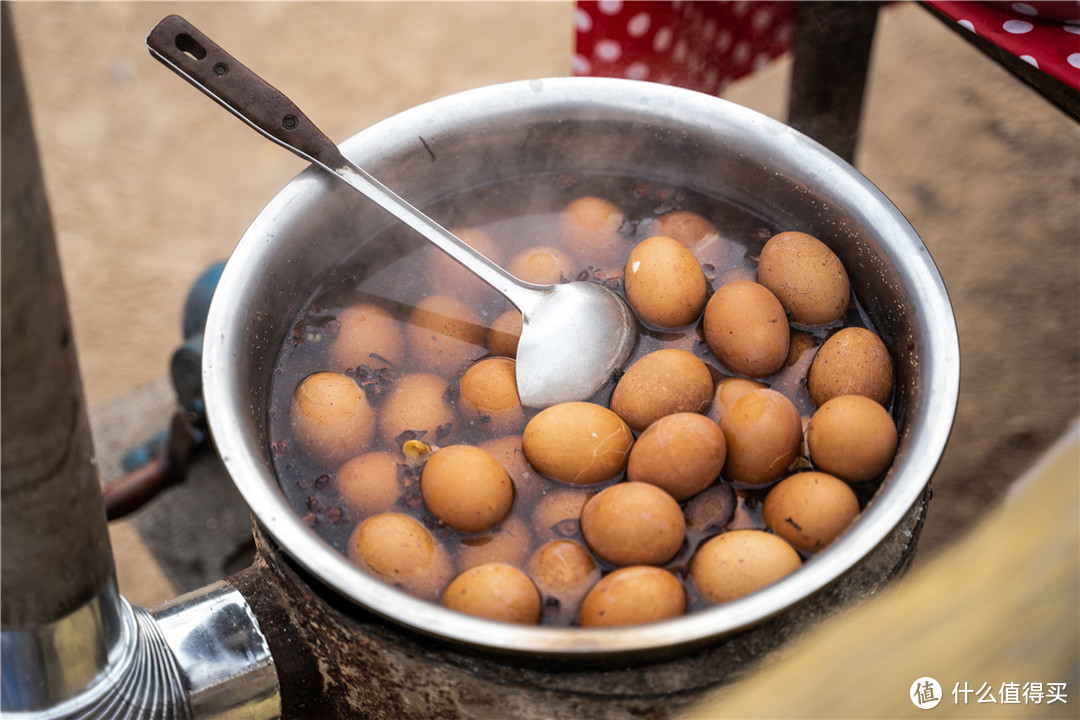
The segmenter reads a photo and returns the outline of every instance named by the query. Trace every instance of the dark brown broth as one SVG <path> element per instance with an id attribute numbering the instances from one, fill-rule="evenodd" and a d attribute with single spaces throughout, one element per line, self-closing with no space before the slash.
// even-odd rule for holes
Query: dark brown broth
<path id="1" fill-rule="evenodd" d="M 379 303 L 404 323 L 413 305 L 432 293 L 426 279 L 427 254 L 440 252 L 405 228 L 394 225 L 371 240 L 327 278 L 307 304 L 281 348 L 271 390 L 270 431 L 275 469 L 282 489 L 299 516 L 333 547 L 346 555 L 349 535 L 362 518 L 353 516 L 337 493 L 333 467 L 322 466 L 304 455 L 292 441 L 288 410 L 295 387 L 308 375 L 326 369 L 326 349 L 335 333 L 336 314 L 356 302 Z M 557 175 L 528 177 L 479 188 L 443 200 L 425 211 L 446 227 L 475 227 L 488 233 L 499 243 L 505 263 L 518 250 L 535 245 L 559 245 L 556 227 L 559 210 L 576 197 L 593 194 L 616 203 L 628 217 L 620 231 L 626 240 L 626 253 L 647 236 L 649 221 L 669 210 L 682 209 L 699 213 L 718 226 L 726 252 L 702 260 L 711 293 L 733 271 L 756 273 L 756 260 L 764 241 L 781 230 L 734 204 L 647 180 L 602 176 Z M 643 354 L 674 344 L 692 351 L 719 375 L 731 375 L 711 353 L 698 334 L 700 319 L 694 326 L 666 332 L 645 331 L 628 365 Z M 419 494 L 419 479 L 406 475 L 406 489 L 395 510 L 417 517 L 456 558 L 456 548 L 476 537 L 440 524 L 425 508 Z M 699 543 L 716 533 L 699 533 L 688 526 L 686 540 L 677 555 L 664 567 L 674 572 L 687 590 L 688 613 L 705 606 L 688 578 L 688 564 Z M 786 393 L 805 417 L 815 410 L 805 388 L 805 368 L 793 376 L 788 369 L 762 381 Z M 812 334 L 816 346 L 840 326 L 870 327 L 867 318 L 855 301 L 842 322 L 823 328 L 792 328 Z M 745 526 L 766 529 L 759 508 L 767 488 L 742 488 Z M 512 306 L 492 291 L 483 305 L 475 308 L 487 325 Z M 477 444 L 494 436 L 480 423 L 458 429 L 453 443 Z M 586 266 L 574 278 L 606 282 L 621 290 L 621 281 L 607 269 Z M 590 400 L 607 406 L 615 378 Z M 533 511 L 518 497 L 511 512 L 527 520 Z M 577 526 L 563 528 L 564 536 L 586 545 Z M 624 479 L 622 474 L 611 482 L 583 488 L 593 493 Z M 864 505 L 874 487 L 855 488 Z M 554 624 L 554 616 L 569 614 L 545 612 L 541 624 Z M 401 450 L 376 442 L 369 450 Z M 571 487 L 555 481 L 547 481 L 553 489 Z M 408 366 L 396 369 L 399 376 L 414 371 Z M 615 568 L 596 558 L 605 573 Z M 454 389 L 459 377 L 446 378 Z M 526 419 L 537 413 L 526 408 Z M 392 372 L 381 379 L 392 381 Z"/>

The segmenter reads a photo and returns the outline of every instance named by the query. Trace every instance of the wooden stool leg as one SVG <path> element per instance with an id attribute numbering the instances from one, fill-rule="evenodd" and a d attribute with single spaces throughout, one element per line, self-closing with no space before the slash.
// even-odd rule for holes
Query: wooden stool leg
<path id="1" fill-rule="evenodd" d="M 793 51 L 793 63 L 789 99 L 788 123 L 832 150 L 850 163 L 854 158 L 871 49 L 880 2 L 857 2 L 813 1 L 798 3 Z"/>

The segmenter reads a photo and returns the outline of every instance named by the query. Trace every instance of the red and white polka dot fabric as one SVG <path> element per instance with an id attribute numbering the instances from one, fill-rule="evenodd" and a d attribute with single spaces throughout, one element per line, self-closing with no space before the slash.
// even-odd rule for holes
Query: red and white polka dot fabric
<path id="1" fill-rule="evenodd" d="M 933 1 L 928 4 L 969 31 L 976 34 L 1069 86 L 1080 91 L 1080 2 L 1066 0 L 1047 2 L 950 2 Z"/>
<path id="2" fill-rule="evenodd" d="M 729 83 L 760 68 L 788 50 L 793 37 L 796 3 L 762 1 L 746 2 L 577 0 L 575 15 L 576 43 L 572 71 L 577 76 L 625 77 L 671 84 L 720 95 Z M 1080 2 L 1073 0 L 1014 2 L 932 1 L 928 4 L 967 29 L 1075 89 L 1080 89 Z"/>
<path id="3" fill-rule="evenodd" d="M 578 0 L 575 12 L 576 47 L 573 59 L 573 74 L 579 76 L 622 77 L 670 84 L 718 95 L 734 80 L 754 72 L 789 49 L 793 34 L 796 3 L 760 1 L 750 2 L 670 2 L 599 0 Z"/>

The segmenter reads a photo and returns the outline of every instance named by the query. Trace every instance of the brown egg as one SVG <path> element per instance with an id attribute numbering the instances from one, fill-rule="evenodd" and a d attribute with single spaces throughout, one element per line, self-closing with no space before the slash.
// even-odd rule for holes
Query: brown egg
<path id="1" fill-rule="evenodd" d="M 722 603 L 748 595 L 781 579 L 800 567 L 802 561 L 795 549 L 780 537 L 760 530 L 732 530 L 713 537 L 698 548 L 690 564 L 691 577 L 703 598 L 712 603 Z"/>
<path id="2" fill-rule="evenodd" d="M 705 307 L 707 288 L 705 276 L 697 259 L 681 242 L 666 236 L 658 235 L 646 239 L 634 247 L 625 266 L 624 287 L 628 301 L 642 322 L 655 327 L 670 328 L 685 326 L 696 321 Z"/>
<path id="3" fill-rule="evenodd" d="M 619 380 L 611 395 L 610 408 L 635 431 L 640 432 L 653 422 L 664 416 L 678 412 L 705 412 L 711 402 L 713 392 L 712 375 L 704 362 L 689 352 L 668 347 L 648 353 L 633 363 Z"/>
<path id="4" fill-rule="evenodd" d="M 719 423 L 727 441 L 727 454 L 723 474 L 729 480 L 755 485 L 767 484 L 781 477 L 798 455 L 802 438 L 802 426 L 799 414 L 793 403 L 782 394 L 770 389 L 761 389 L 749 393 L 738 400 L 725 412 Z"/>
<path id="5" fill-rule="evenodd" d="M 517 253 L 508 264 L 507 269 L 511 274 L 524 281 L 539 284 L 556 284 L 573 280 L 578 272 L 576 264 L 570 254 L 554 247 L 541 245 L 527 248 Z"/>
<path id="6" fill-rule="evenodd" d="M 844 395 L 831 399 L 816 410 L 806 430 L 807 445 L 814 467 L 851 483 L 869 481 L 881 475 L 890 465 L 897 449 L 898 433 L 892 417 L 880 404 L 862 395 Z"/>
<path id="7" fill-rule="evenodd" d="M 604 482 L 612 479 L 624 470 L 633 438 L 630 428 L 617 414 L 600 405 L 586 402 L 569 402 L 548 407 L 533 417 L 524 428 L 522 443 L 526 457 L 532 466 L 544 475 L 562 482 L 580 485 Z"/>
<path id="8" fill-rule="evenodd" d="M 421 475 L 421 490 L 425 505 L 439 520 L 456 529 L 465 532 L 480 532 L 493 527 L 508 515 L 514 499 L 513 485 L 502 465 L 490 454 L 476 447 L 467 445 L 451 445 L 439 449 L 428 458 Z"/>
<path id="9" fill-rule="evenodd" d="M 806 406 L 809 395 L 806 389 L 806 381 L 809 368 L 820 345 L 820 339 L 806 332 L 800 331 L 792 331 L 790 337 L 789 354 L 785 367 L 770 380 L 770 387 L 784 394 L 793 400 L 798 406 Z"/>
<path id="10" fill-rule="evenodd" d="M 763 383 L 745 378 L 733 377 L 726 377 L 717 381 L 712 402 L 707 413 L 708 417 L 718 423 L 725 410 L 741 397 L 757 389 L 765 389 L 770 387 Z"/>
<path id="11" fill-rule="evenodd" d="M 488 296 L 493 295 L 495 291 L 471 272 L 444 252 L 432 247 L 428 253 L 427 272 L 428 284 L 436 294 L 452 296 L 471 305 L 480 303 Z M 450 229 L 452 233 L 495 264 L 501 264 L 502 258 L 501 248 L 492 237 L 483 231 L 476 228 L 463 227 Z"/>
<path id="12" fill-rule="evenodd" d="M 513 566 L 501 563 L 489 563 L 471 568 L 457 576 L 446 589 L 442 596 L 441 603 L 444 607 L 474 616 L 504 622 L 531 625 L 539 622 L 541 609 L 540 595 L 533 583 L 523 571 Z"/>
<path id="13" fill-rule="evenodd" d="M 383 513 L 372 516 L 360 523 L 349 538 L 348 554 L 349 560 L 366 572 L 417 597 L 433 601 L 438 599 L 452 576 L 452 562 L 444 547 L 415 518 L 399 513 Z"/>
<path id="14" fill-rule="evenodd" d="M 511 514 L 495 527 L 483 532 L 462 537 L 456 552 L 459 572 L 486 563 L 499 562 L 523 568 L 532 546 L 532 535 L 526 523 L 518 516 Z"/>
<path id="15" fill-rule="evenodd" d="M 502 357 L 492 357 L 479 360 L 466 370 L 459 383 L 460 393 L 458 408 L 463 420 L 470 423 L 482 424 L 487 432 L 504 434 L 520 432 L 525 423 L 525 415 L 518 396 L 515 374 L 515 360 Z"/>
<path id="16" fill-rule="evenodd" d="M 540 475 L 529 463 L 524 454 L 521 435 L 508 435 L 479 442 L 477 446 L 493 455 L 503 465 L 515 487 L 515 494 L 519 501 L 528 504 L 548 489 L 550 481 Z"/>
<path id="17" fill-rule="evenodd" d="M 558 616 L 572 619 L 581 600 L 588 591 L 601 578 L 601 570 L 595 559 L 585 547 L 574 541 L 566 539 L 557 539 L 545 543 L 532 554 L 528 562 L 527 571 L 543 597 L 559 600 Z"/>
<path id="18" fill-rule="evenodd" d="M 367 450 L 375 434 L 376 418 L 364 392 L 354 380 L 344 374 L 332 372 L 319 372 L 308 376 L 299 384 L 294 392 L 290 413 L 290 421 L 294 437 L 301 450 L 314 461 L 328 467 L 337 467 L 349 459 Z"/>
<path id="19" fill-rule="evenodd" d="M 594 493 L 582 490 L 566 489 L 556 489 L 548 492 L 539 499 L 534 506 L 531 518 L 531 527 L 538 540 L 544 542 L 556 539 L 572 537 L 580 533 L 580 518 L 585 504 Z"/>
<path id="20" fill-rule="evenodd" d="M 576 258 L 579 265 L 589 265 L 602 269 L 621 267 L 630 248 L 628 242 L 618 232 L 626 218 L 622 211 L 609 201 L 594 196 L 584 196 L 569 203 L 559 216 L 559 234 L 562 246 Z"/>
<path id="21" fill-rule="evenodd" d="M 710 486 L 719 475 L 726 457 L 726 443 L 724 435 L 717 423 L 705 416 L 695 413 L 675 413 L 661 418 L 647 427 L 631 448 L 627 468 L 627 481 L 653 483 L 679 501 L 686 500 Z"/>
<path id="22" fill-rule="evenodd" d="M 726 482 L 720 482 L 711 486 L 694 497 L 686 506 L 684 513 L 688 530 L 700 535 L 713 534 L 723 531 L 734 517 L 738 504 L 738 498 L 731 484 Z"/>
<path id="23" fill-rule="evenodd" d="M 512 309 L 498 316 L 493 322 L 487 334 L 487 347 L 491 355 L 516 358 L 517 345 L 522 331 L 523 323 L 521 313 L 516 309 Z"/>
<path id="24" fill-rule="evenodd" d="M 382 398 L 379 410 L 379 434 L 383 443 L 390 447 L 399 448 L 408 439 L 421 439 L 429 443 L 440 443 L 453 437 L 458 421 L 457 412 L 447 398 L 448 383 L 440 376 L 428 373 L 414 373 L 397 378 Z"/>
<path id="25" fill-rule="evenodd" d="M 389 510 L 394 507 L 402 493 L 405 459 L 401 454 L 389 452 L 368 452 L 350 459 L 337 470 L 336 479 L 339 492 L 350 511 L 357 517 L 364 517 Z"/>
<path id="26" fill-rule="evenodd" d="M 604 489 L 589 500 L 582 511 L 581 522 L 582 533 L 590 549 L 604 560 L 616 565 L 663 565 L 677 553 L 685 538 L 685 521 L 678 503 L 667 493 L 655 485 L 638 482 L 622 482 Z"/>
<path id="27" fill-rule="evenodd" d="M 702 262 L 710 262 L 717 266 L 721 266 L 726 255 L 725 245 L 715 225 L 700 214 L 686 210 L 673 210 L 654 219 L 649 228 L 649 235 L 663 235 L 674 238 L 688 248 Z"/>
<path id="28" fill-rule="evenodd" d="M 807 388 L 811 398 L 818 407 L 835 397 L 851 394 L 864 395 L 886 407 L 893 392 L 893 364 L 887 348 L 876 334 L 864 328 L 848 327 L 838 331 L 828 338 L 815 355 L 807 377 Z"/>
<path id="29" fill-rule="evenodd" d="M 758 282 L 773 292 L 795 323 L 812 326 L 832 323 L 842 318 L 849 306 L 850 284 L 845 268 L 832 250 L 818 239 L 805 233 L 791 231 L 777 234 L 767 241 L 761 252 L 758 267 Z"/>
<path id="30" fill-rule="evenodd" d="M 610 627 L 636 625 L 669 619 L 684 615 L 686 608 L 686 597 L 684 589 L 676 577 L 670 572 L 661 568 L 649 566 L 632 566 L 618 569 L 604 577 L 591 589 L 582 602 L 579 614 L 579 622 L 582 627 Z"/>
<path id="31" fill-rule="evenodd" d="M 743 265 L 739 265 L 724 272 L 716 284 L 718 287 L 738 281 L 743 282 L 756 282 L 756 266 Z"/>
<path id="32" fill-rule="evenodd" d="M 706 342 L 713 353 L 723 364 L 737 374 L 758 378 L 770 376 L 783 367 L 788 355 L 790 330 L 784 308 L 772 293 L 762 285 L 747 281 L 735 281 L 722 285 L 708 301 L 704 315 L 704 330 Z"/>
<path id="33" fill-rule="evenodd" d="M 410 359 L 419 370 L 436 373 L 448 378 L 453 377 L 467 364 L 485 354 L 486 331 L 479 316 L 467 304 L 447 295 L 432 295 L 417 303 L 409 317 L 405 329 L 406 344 Z"/>
<path id="34" fill-rule="evenodd" d="M 798 549 L 808 553 L 817 552 L 826 547 L 851 525 L 861 510 L 855 492 L 843 481 L 826 473 L 808 471 L 787 477 L 770 490 L 763 503 L 763 516 L 768 528 Z"/>
<path id="35" fill-rule="evenodd" d="M 330 344 L 328 351 L 328 359 L 330 370 L 343 371 L 363 365 L 376 369 L 391 366 L 400 366 L 403 360 L 405 341 L 401 325 L 387 310 L 374 304 L 358 303 L 342 310 L 336 317 L 340 325 L 339 333 Z"/>

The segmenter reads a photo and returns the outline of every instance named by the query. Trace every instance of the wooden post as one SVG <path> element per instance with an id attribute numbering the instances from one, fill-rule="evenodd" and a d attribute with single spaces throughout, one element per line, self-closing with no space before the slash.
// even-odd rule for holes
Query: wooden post
<path id="1" fill-rule="evenodd" d="M 880 2 L 817 2 L 798 2 L 789 103 L 788 124 L 821 143 L 850 163 L 854 160 L 871 49 Z"/>
<path id="2" fill-rule="evenodd" d="M 58 256 L 9 9 L 7 2 L 2 4 L 2 154 L 0 158 L 0 291 L 2 295 L 0 377 L 3 393 L 0 462 L 0 625 L 5 630 L 45 625 L 67 615 L 100 594 L 113 573 L 113 560 L 98 477 L 93 461 L 93 447 Z"/>

